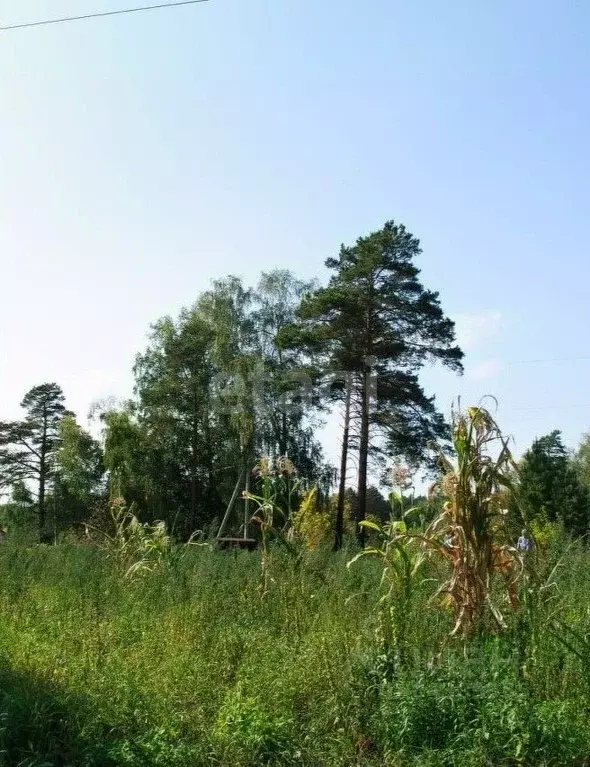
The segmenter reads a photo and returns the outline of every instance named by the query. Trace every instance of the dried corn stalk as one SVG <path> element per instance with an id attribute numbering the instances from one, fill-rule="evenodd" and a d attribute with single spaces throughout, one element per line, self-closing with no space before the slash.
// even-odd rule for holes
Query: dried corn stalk
<path id="1" fill-rule="evenodd" d="M 518 604 L 518 585 L 523 573 L 522 558 L 514 546 L 510 545 L 506 529 L 504 502 L 506 490 L 511 488 L 510 478 L 514 465 L 507 441 L 489 412 L 484 407 L 470 407 L 466 413 L 453 412 L 452 435 L 456 459 L 455 464 L 440 452 L 445 476 L 432 488 L 446 497 L 442 513 L 430 525 L 421 539 L 423 548 L 429 556 L 442 557 L 450 566 L 450 574 L 436 594 L 452 609 L 454 617 L 453 635 L 467 636 L 480 629 L 486 614 L 491 614 L 498 627 L 505 628 L 506 624 L 501 609 L 492 599 L 492 585 L 496 577 L 502 579 L 509 604 L 515 609 Z"/>

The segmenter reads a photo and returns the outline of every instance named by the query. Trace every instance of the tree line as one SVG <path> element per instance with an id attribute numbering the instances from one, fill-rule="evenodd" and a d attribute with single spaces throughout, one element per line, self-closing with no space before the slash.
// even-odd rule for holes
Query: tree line
<path id="1" fill-rule="evenodd" d="M 299 279 L 286 269 L 263 273 L 255 287 L 248 287 L 235 275 L 216 281 L 176 318 L 164 316 L 151 327 L 147 348 L 137 356 L 133 370 L 135 383 L 133 398 L 116 406 L 105 403 L 94 408 L 103 428 L 100 441 L 84 430 L 66 407 L 63 392 L 55 382 L 36 386 L 22 398 L 23 420 L 0 423 L 0 489 L 11 496 L 4 513 L 34 516 L 42 539 L 95 517 L 110 497 L 123 497 L 142 521 L 162 520 L 181 538 L 220 520 L 240 477 L 248 476 L 261 456 L 287 456 L 300 474 L 327 499 L 334 486 L 334 547 L 343 543 L 350 462 L 357 467 L 353 517 L 356 523 L 380 505 L 368 481 L 370 469 L 377 473 L 396 461 L 414 469 L 434 463 L 433 443 L 448 440 L 449 429 L 433 398 L 423 390 L 418 376 L 425 363 L 437 363 L 461 374 L 463 353 L 456 343 L 454 323 L 444 314 L 438 293 L 423 286 L 417 264 L 421 243 L 402 225 L 389 220 L 380 230 L 361 237 L 325 262 L 330 275 L 325 285 Z M 342 415 L 342 449 L 338 472 L 326 462 L 316 432 L 326 413 L 338 408 Z M 578 495 L 576 510 L 567 511 L 568 524 L 580 534 L 587 521 L 588 502 L 580 468 L 558 450 L 568 465 L 568 499 Z M 532 492 L 526 497 L 530 507 L 548 509 Z M 555 515 L 565 515 L 565 505 L 556 502 Z M 540 446 L 555 455 L 555 435 L 551 444 Z"/>

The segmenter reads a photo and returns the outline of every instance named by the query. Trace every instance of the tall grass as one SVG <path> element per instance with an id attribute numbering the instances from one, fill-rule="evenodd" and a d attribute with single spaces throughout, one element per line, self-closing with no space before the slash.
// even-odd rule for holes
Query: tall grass
<path id="1" fill-rule="evenodd" d="M 499 636 L 473 639 L 466 652 L 450 643 L 441 657 L 439 649 L 453 627 L 453 614 L 428 607 L 436 586 L 425 576 L 412 597 L 412 618 L 405 626 L 406 663 L 385 674 L 378 632 L 383 613 L 376 602 L 382 572 L 379 560 L 364 559 L 348 569 L 349 551 L 336 555 L 320 549 L 296 561 L 287 551 L 273 550 L 268 563 L 272 585 L 263 601 L 260 597 L 260 553 L 210 551 L 206 548 L 170 549 L 150 568 L 130 579 L 116 558 L 106 558 L 99 546 L 64 543 L 55 547 L 0 546 L 0 765 L 258 765 L 422 765 L 583 764 L 590 756 L 590 670 L 583 642 L 566 635 L 575 653 L 551 631 L 538 628 L 558 616 L 582 639 L 590 633 L 590 558 L 584 548 L 573 545 L 555 570 L 561 552 L 550 550 L 543 565 L 552 576 L 551 598 L 536 601 L 534 626 L 524 610 L 506 616 L 507 629 Z"/>

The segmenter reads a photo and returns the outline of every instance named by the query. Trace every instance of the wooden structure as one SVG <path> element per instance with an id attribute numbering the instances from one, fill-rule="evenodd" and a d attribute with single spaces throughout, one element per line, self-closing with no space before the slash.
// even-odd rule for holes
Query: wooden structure
<path id="1" fill-rule="evenodd" d="M 255 550 L 258 545 L 258 541 L 248 535 L 248 527 L 250 519 L 249 512 L 249 500 L 247 494 L 249 490 L 249 482 L 250 472 L 245 469 L 242 469 L 223 518 L 216 537 L 218 547 L 225 550 L 230 549 L 245 549 L 249 551 Z M 245 473 L 246 479 L 244 503 L 244 520 L 241 528 L 242 536 L 221 536 L 226 525 L 239 494 L 239 490 L 242 484 Z"/>
<path id="2" fill-rule="evenodd" d="M 247 549 L 248 551 L 252 551 L 256 549 L 258 545 L 258 541 L 252 538 L 230 537 L 217 538 L 218 547 L 225 550 L 232 549 Z"/>

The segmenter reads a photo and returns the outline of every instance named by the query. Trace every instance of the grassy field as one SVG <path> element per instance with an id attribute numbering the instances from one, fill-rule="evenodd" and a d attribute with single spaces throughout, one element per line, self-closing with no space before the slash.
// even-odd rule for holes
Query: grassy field
<path id="1" fill-rule="evenodd" d="M 176 549 L 152 572 L 142 572 L 132 580 L 99 548 L 72 544 L 23 548 L 4 544 L 0 551 L 0 761 L 8 765 L 292 765 L 418 765 L 585 764 L 590 755 L 590 602 L 590 557 L 581 548 L 568 551 L 552 585 L 512 617 L 506 633 L 464 643 L 448 639 L 450 616 L 428 604 L 434 586 L 428 580 L 414 589 L 405 630 L 403 664 L 399 654 L 400 638 L 389 636 L 386 611 L 379 608 L 380 562 L 367 558 L 347 569 L 348 555 L 317 552 L 298 562 L 280 551 L 270 552 L 268 597 L 261 599 L 260 554 L 217 552 L 198 547 Z M 548 575 L 556 555 L 549 553 L 541 569 Z M 554 617 L 570 625 L 559 636 Z"/>

